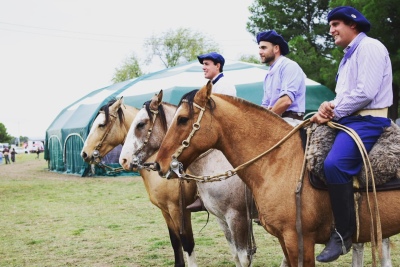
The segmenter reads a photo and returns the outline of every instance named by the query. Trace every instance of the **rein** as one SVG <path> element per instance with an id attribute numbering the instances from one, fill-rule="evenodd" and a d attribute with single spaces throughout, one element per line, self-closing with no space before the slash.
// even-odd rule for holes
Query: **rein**
<path id="1" fill-rule="evenodd" d="M 270 152 L 290 138 L 293 134 L 299 130 L 300 128 L 305 127 L 311 123 L 309 119 L 305 121 L 298 125 L 272 147 L 266 151 L 252 159 L 242 164 L 231 170 L 219 174 L 206 176 L 197 176 L 185 173 L 182 165 L 177 159 L 186 147 L 189 147 L 191 138 L 192 138 L 196 131 L 200 129 L 200 122 L 206 109 L 193 102 L 194 106 L 200 109 L 200 113 L 197 121 L 193 124 L 191 132 L 186 140 L 182 141 L 182 144 L 172 156 L 172 160 L 170 165 L 170 169 L 177 174 L 178 177 L 188 180 L 194 180 L 198 182 L 212 182 L 224 180 L 233 176 L 237 174 L 237 171 L 243 169 L 257 160 Z M 169 177 L 170 171 L 164 176 Z M 185 98 L 182 102 L 189 102 Z"/>

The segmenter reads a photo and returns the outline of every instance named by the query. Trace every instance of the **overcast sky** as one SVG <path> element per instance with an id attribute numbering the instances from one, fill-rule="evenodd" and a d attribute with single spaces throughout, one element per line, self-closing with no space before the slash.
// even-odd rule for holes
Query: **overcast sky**
<path id="1" fill-rule="evenodd" d="M 0 122 L 4 124 L 11 136 L 27 136 L 33 139 L 40 137 L 44 138 L 47 129 L 62 109 L 92 91 L 112 84 L 111 80 L 116 68 L 120 66 L 126 58 L 134 52 L 140 58 L 144 59 L 143 50 L 144 40 L 152 35 L 181 27 L 186 27 L 210 37 L 219 45 L 226 59 L 236 60 L 242 55 L 258 55 L 258 49 L 253 36 L 246 31 L 246 23 L 250 15 L 248 8 L 254 0 L 149 0 L 143 1 L 123 0 L 0 0 L 0 97 L 1 101 Z M 161 65 L 154 65 L 144 71 L 155 71 L 161 69 Z"/>

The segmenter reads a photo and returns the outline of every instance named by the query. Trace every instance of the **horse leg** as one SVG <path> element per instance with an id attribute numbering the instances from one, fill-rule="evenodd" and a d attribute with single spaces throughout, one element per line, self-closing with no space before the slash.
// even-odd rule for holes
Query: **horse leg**
<path id="1" fill-rule="evenodd" d="M 180 212 L 175 210 L 171 213 L 171 215 L 172 219 L 177 227 L 175 228 L 180 237 L 180 239 L 183 249 L 186 253 L 186 257 L 188 264 L 189 267 L 197 267 L 196 258 L 194 249 L 195 245 L 192 228 L 191 219 L 191 212 L 187 210 L 184 211 L 184 226 L 182 230 L 182 234 L 180 234 L 181 223 Z"/>
<path id="2" fill-rule="evenodd" d="M 352 256 L 352 267 L 363 267 L 363 263 L 364 247 L 364 243 L 353 243 L 352 245 L 353 249 Z"/>
<path id="3" fill-rule="evenodd" d="M 384 267 L 392 267 L 392 264 L 390 254 L 390 242 L 389 238 L 386 238 L 382 240 L 382 253 L 381 266 Z"/>
<path id="4" fill-rule="evenodd" d="M 363 267 L 363 261 L 364 243 L 353 243 L 353 244 L 352 267 Z M 392 267 L 391 259 L 390 254 L 390 242 L 389 238 L 386 238 L 382 240 L 382 252 L 381 267 Z"/>
<path id="5" fill-rule="evenodd" d="M 163 216 L 167 224 L 171 244 L 173 248 L 175 260 L 175 267 L 184 267 L 185 265 L 182 249 L 182 244 L 179 235 L 175 230 L 176 228 L 168 213 L 163 211 L 162 212 Z"/>
<path id="6" fill-rule="evenodd" d="M 286 258 L 290 267 L 298 266 L 298 259 L 299 253 L 297 239 L 297 233 L 293 232 L 289 233 L 287 231 L 284 235 L 284 240 L 283 240 L 287 255 Z M 303 267 L 315 267 L 315 252 L 314 248 L 315 246 L 315 242 L 313 238 L 305 235 L 303 235 Z"/>
<path id="7" fill-rule="evenodd" d="M 240 262 L 238 254 L 237 247 L 234 241 L 232 236 L 232 232 L 228 225 L 226 221 L 218 217 L 216 217 L 217 219 L 217 221 L 220 227 L 224 233 L 226 239 L 230 248 L 233 259 L 236 267 L 242 267 L 242 265 Z"/>

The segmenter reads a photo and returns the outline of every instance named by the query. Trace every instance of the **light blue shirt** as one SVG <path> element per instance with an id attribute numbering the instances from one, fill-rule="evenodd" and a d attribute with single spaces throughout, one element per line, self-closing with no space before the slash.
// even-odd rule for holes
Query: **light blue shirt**
<path id="1" fill-rule="evenodd" d="M 393 102 L 392 81 L 392 68 L 389 54 L 385 46 L 378 40 L 368 37 L 362 32 L 354 39 L 344 51 L 345 53 L 352 52 L 349 54 L 345 55 L 346 61 L 339 68 L 336 87 L 335 91 L 337 95 L 332 102 L 335 106 L 334 111 L 335 119 L 339 119 L 343 117 L 348 116 L 360 110 L 367 109 L 379 109 L 391 106 Z"/>
<path id="2" fill-rule="evenodd" d="M 300 66 L 296 62 L 284 56 L 280 56 L 271 66 L 264 80 L 263 90 L 264 88 L 264 94 L 261 105 L 264 107 L 269 108 L 273 106 L 280 97 L 287 95 L 292 101 L 292 105 L 286 110 L 289 111 L 305 113 L 305 99 L 306 87 L 305 82 L 306 76 Z"/>

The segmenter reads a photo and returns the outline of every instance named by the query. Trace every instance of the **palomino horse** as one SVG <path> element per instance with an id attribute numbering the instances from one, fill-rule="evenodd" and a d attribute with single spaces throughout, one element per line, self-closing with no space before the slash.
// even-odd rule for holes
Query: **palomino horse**
<path id="1" fill-rule="evenodd" d="M 251 208 L 247 209 L 246 203 L 251 204 L 252 199 L 251 192 L 247 190 L 244 184 L 239 177 L 235 176 L 228 180 L 220 181 L 213 183 L 197 183 L 198 189 L 205 206 L 209 212 L 217 217 L 217 220 L 224 233 L 232 252 L 233 258 L 237 267 L 251 266 L 251 255 L 256 251 L 253 251 L 253 237 L 251 216 Z M 120 156 L 120 164 L 127 170 L 141 165 L 152 156 L 156 154 L 160 145 L 171 122 L 177 106 L 162 102 L 162 90 L 158 95 L 154 96 L 151 101 L 146 102 L 133 121 L 122 149 Z M 200 157 L 189 166 L 189 169 L 193 175 L 199 175 L 213 173 L 217 173 L 232 167 L 221 152 L 217 150 L 213 150 Z"/>
<path id="2" fill-rule="evenodd" d="M 160 209 L 168 227 L 170 240 L 174 251 L 175 259 L 175 266 L 185 266 L 182 248 L 186 252 L 187 260 L 189 266 L 197 266 L 194 249 L 194 241 L 191 223 L 191 212 L 184 208 L 183 215 L 184 224 L 182 225 L 179 191 L 180 183 L 184 188 L 184 202 L 189 203 L 194 201 L 197 189 L 195 182 L 183 182 L 181 183 L 177 180 L 171 183 L 162 178 L 155 172 L 149 172 L 144 170 L 139 172 L 142 177 L 151 202 Z M 134 118 L 138 114 L 138 109 L 127 105 L 123 105 L 122 98 L 116 101 L 115 100 L 102 107 L 92 126 L 81 153 L 82 158 L 87 162 L 92 163 L 97 159 L 105 155 L 118 145 L 123 144 L 130 126 Z"/>
<path id="3" fill-rule="evenodd" d="M 216 94 L 211 95 L 212 84 L 208 83 L 193 96 L 189 94 L 179 107 L 163 141 L 154 165 L 161 175 L 171 178 L 174 174 L 170 171 L 177 169 L 180 173 L 200 155 L 212 147 L 221 150 L 233 166 L 239 166 L 269 150 L 290 132 L 294 129 L 280 117 L 273 113 L 261 107 L 242 99 L 224 95 Z M 296 191 L 301 175 L 304 156 L 300 134 L 296 132 L 278 147 L 244 167 L 237 170 L 239 176 L 251 190 L 254 196 L 258 210 L 261 223 L 268 232 L 277 237 L 290 266 L 300 265 L 310 267 L 315 266 L 315 253 L 314 248 L 316 243 L 323 244 L 329 240 L 333 222 L 329 198 L 327 191 L 314 189 L 309 181 L 307 171 L 303 180 L 301 198 L 301 227 L 298 234 L 296 227 Z M 400 233 L 400 219 L 397 208 L 400 204 L 400 194 L 395 191 L 377 192 L 381 223 L 382 237 L 388 237 Z M 359 242 L 370 242 L 371 218 L 369 212 L 367 200 L 367 194 L 373 197 L 372 193 L 363 193 L 359 202 L 359 236 L 356 241 L 356 234 L 352 240 Z M 372 211 L 375 203 L 371 203 Z M 303 253 L 298 253 L 301 248 Z"/>

